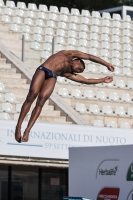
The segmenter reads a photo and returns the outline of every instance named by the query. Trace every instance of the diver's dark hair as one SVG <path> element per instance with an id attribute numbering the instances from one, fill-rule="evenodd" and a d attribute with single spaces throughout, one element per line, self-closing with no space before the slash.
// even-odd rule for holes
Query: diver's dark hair
<path id="1" fill-rule="evenodd" d="M 79 58 L 76 58 L 72 60 L 80 60 L 80 61 L 84 68 L 85 70 L 85 64 L 83 60 Z"/>

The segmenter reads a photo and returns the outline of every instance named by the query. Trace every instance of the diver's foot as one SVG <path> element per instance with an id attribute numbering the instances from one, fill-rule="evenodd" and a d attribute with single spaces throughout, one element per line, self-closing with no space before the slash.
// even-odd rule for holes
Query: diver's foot
<path id="1" fill-rule="evenodd" d="M 26 129 L 24 133 L 22 138 L 22 142 L 27 142 L 29 138 L 29 134 L 30 130 Z"/>
<path id="2" fill-rule="evenodd" d="M 15 133 L 15 140 L 20 143 L 21 143 L 21 128 L 20 128 L 16 126 Z"/>

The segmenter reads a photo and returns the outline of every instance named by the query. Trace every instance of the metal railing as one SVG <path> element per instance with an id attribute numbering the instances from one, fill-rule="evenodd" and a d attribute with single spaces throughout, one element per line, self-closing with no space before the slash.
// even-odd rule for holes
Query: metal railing
<path id="1" fill-rule="evenodd" d="M 22 35 L 22 56 L 21 60 L 24 62 L 24 49 L 25 37 L 26 36 Z"/>

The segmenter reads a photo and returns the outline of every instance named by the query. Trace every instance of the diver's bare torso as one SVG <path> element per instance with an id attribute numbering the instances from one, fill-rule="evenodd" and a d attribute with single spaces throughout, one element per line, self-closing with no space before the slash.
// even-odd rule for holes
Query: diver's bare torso
<path id="1" fill-rule="evenodd" d="M 61 75 L 65 74 L 67 72 L 71 72 L 71 62 L 73 58 L 72 56 L 68 54 L 68 55 L 63 52 L 65 51 L 61 51 L 57 53 L 49 57 L 49 58 L 41 65 L 49 69 L 58 76 Z"/>

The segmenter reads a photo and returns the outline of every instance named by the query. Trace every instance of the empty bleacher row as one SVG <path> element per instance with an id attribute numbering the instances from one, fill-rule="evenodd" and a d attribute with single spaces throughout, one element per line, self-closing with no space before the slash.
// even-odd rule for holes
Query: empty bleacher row
<path id="1" fill-rule="evenodd" d="M 133 66 L 132 59 L 133 53 L 132 49 L 133 45 L 132 41 L 133 25 L 130 16 L 124 16 L 122 20 L 119 14 L 114 14 L 112 18 L 109 13 L 103 13 L 101 18 L 100 13 L 95 11 L 91 13 L 87 10 L 82 10 L 80 14 L 79 9 L 73 9 L 69 12 L 68 8 L 61 7 L 60 12 L 56 6 L 50 6 L 49 11 L 46 5 L 41 5 L 37 8 L 35 4 L 28 4 L 27 8 L 24 2 L 18 2 L 16 7 L 13 1 L 7 1 L 5 6 L 2 0 L 0 2 L 0 31 L 1 29 L 0 37 L 4 43 L 9 49 L 19 57 L 20 57 L 22 35 L 25 35 L 25 63 L 32 73 L 34 73 L 35 69 L 41 62 L 46 60 L 51 55 L 52 49 L 52 45 L 51 45 L 53 37 L 55 42 L 54 51 L 56 52 L 63 49 L 70 50 L 78 50 L 98 56 L 113 64 L 115 67 L 115 72 L 113 73 L 114 79 L 113 83 L 107 84 L 103 83 L 95 85 L 85 85 L 71 81 L 62 77 L 58 77 L 55 90 L 60 96 L 64 97 L 63 100 L 65 101 L 81 114 L 81 116 L 87 120 L 90 125 L 111 127 L 132 128 L 133 126 L 132 113 L 133 103 L 132 105 L 133 97 L 133 83 L 132 79 L 133 73 Z M 104 66 L 97 64 L 93 64 L 89 61 L 85 61 L 87 67 L 82 75 L 88 78 L 100 78 L 111 74 Z M 14 90 L 16 94 L 21 96 L 19 90 L 20 84 L 19 87 Z M 11 40 L 14 40 L 16 45 L 11 45 Z M 105 106 L 103 109 L 103 101 Z"/>

